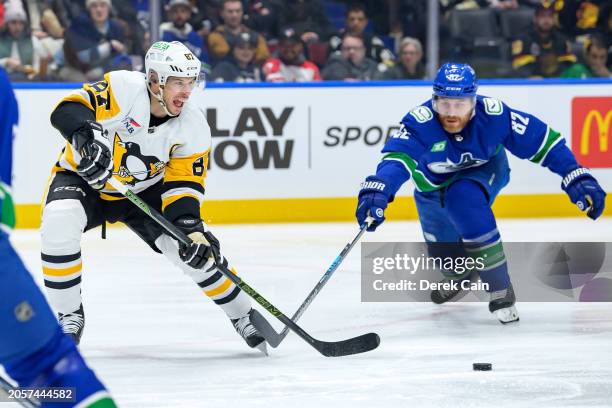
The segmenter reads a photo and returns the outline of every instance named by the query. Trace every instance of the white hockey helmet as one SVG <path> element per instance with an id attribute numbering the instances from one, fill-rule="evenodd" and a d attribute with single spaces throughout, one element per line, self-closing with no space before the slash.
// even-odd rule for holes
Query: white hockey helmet
<path id="1" fill-rule="evenodd" d="M 153 44 L 146 53 L 145 60 L 145 69 L 147 81 L 149 81 L 152 70 L 158 75 L 159 83 L 163 88 L 169 76 L 170 77 L 196 78 L 196 82 L 200 79 L 201 63 L 199 59 L 183 44 L 177 41 L 170 42 L 158 41 Z"/>

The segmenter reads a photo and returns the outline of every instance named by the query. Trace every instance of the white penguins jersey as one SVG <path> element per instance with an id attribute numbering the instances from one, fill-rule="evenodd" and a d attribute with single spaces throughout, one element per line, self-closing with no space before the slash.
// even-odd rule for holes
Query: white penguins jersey
<path id="1" fill-rule="evenodd" d="M 114 71 L 105 74 L 103 80 L 89 84 L 84 84 L 83 88 L 72 92 L 61 101 L 82 103 L 94 112 L 96 120 L 102 125 L 111 150 L 114 164 L 113 175 L 128 186 L 135 192 L 140 192 L 162 180 L 166 188 L 162 198 L 162 209 L 183 198 L 196 199 L 199 207 L 203 199 L 204 183 L 211 144 L 211 133 L 206 118 L 202 100 L 202 90 L 195 88 L 179 116 L 168 119 L 157 127 L 150 127 L 150 98 L 143 73 L 127 71 Z M 81 157 L 68 143 L 63 150 L 54 171 L 75 171 Z M 100 195 L 102 199 L 111 200 L 123 198 L 107 183 L 101 191 Z"/>

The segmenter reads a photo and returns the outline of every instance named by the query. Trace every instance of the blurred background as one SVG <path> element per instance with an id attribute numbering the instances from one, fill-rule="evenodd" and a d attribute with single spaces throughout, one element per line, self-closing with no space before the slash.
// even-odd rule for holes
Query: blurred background
<path id="1" fill-rule="evenodd" d="M 209 82 L 300 82 L 330 80 L 390 80 L 431 78 L 440 61 L 453 60 L 472 63 L 481 78 L 610 78 L 612 62 L 612 2 L 607 0 L 367 0 L 362 2 L 333 0 L 9 0 L 0 3 L 0 66 L 7 70 L 12 81 L 94 81 L 100 79 L 105 71 L 119 69 L 143 70 L 143 55 L 150 44 L 158 39 L 184 42 L 201 60 Z"/>

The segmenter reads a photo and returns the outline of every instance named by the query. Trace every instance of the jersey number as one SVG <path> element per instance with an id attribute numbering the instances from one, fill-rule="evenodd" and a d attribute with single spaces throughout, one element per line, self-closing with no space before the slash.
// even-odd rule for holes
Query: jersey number
<path id="1" fill-rule="evenodd" d="M 193 174 L 196 176 L 202 176 L 204 173 L 204 160 L 202 156 L 195 161 L 194 162 L 192 168 Z"/>
<path id="2" fill-rule="evenodd" d="M 518 134 L 523 135 L 525 132 L 529 122 L 529 118 L 523 116 L 515 112 L 511 111 L 510 113 L 511 117 L 511 124 L 513 131 L 514 131 Z"/>
<path id="3" fill-rule="evenodd" d="M 108 83 L 105 81 L 98 81 L 98 82 L 91 84 L 90 83 L 90 87 L 95 93 L 96 102 L 98 107 L 103 107 L 107 110 L 110 110 L 110 96 L 109 92 L 106 92 L 106 97 L 102 97 L 102 92 L 106 91 L 108 87 Z"/>
<path id="4" fill-rule="evenodd" d="M 404 125 L 402 124 L 399 130 L 394 133 L 391 137 L 394 138 L 405 139 L 409 139 L 409 133 L 406 129 Z"/>

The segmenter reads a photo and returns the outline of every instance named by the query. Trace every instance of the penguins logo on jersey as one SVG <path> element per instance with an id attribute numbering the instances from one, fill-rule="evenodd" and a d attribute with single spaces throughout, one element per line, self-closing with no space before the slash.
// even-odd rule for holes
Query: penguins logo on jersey
<path id="1" fill-rule="evenodd" d="M 138 144 L 131 142 L 123 142 L 117 133 L 115 133 L 113 148 L 113 159 L 114 165 L 113 174 L 117 175 L 117 178 L 127 185 L 133 186 L 138 182 L 153 178 L 164 169 L 165 163 L 154 156 L 147 156 L 142 154 Z"/>
<path id="2" fill-rule="evenodd" d="M 427 166 L 431 172 L 439 174 L 443 174 L 455 172 L 469 168 L 479 166 L 486 163 L 488 161 L 482 159 L 474 158 L 470 152 L 466 152 L 461 154 L 461 159 L 456 163 L 452 161 L 448 158 L 443 162 L 433 162 L 428 164 Z"/>

